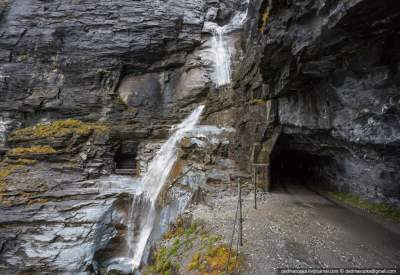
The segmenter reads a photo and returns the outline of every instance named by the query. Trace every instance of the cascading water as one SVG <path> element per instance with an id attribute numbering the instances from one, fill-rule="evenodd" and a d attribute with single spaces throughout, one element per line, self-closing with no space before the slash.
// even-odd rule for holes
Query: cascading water
<path id="1" fill-rule="evenodd" d="M 179 142 L 183 137 L 194 129 L 200 118 L 204 106 L 199 106 L 180 124 L 173 129 L 173 133 L 170 137 L 161 147 L 154 158 L 149 165 L 148 170 L 142 179 L 139 190 L 134 196 L 129 212 L 128 233 L 128 244 L 130 264 L 133 270 L 138 269 L 142 262 L 150 239 L 155 228 L 156 221 L 160 218 L 160 210 L 157 206 L 157 200 L 167 181 L 171 171 L 177 159 L 177 149 Z M 215 63 L 214 78 L 217 87 L 228 85 L 231 81 L 231 58 L 232 52 L 230 49 L 232 42 L 229 35 L 232 31 L 240 29 L 247 15 L 247 11 L 241 12 L 234 16 L 228 24 L 224 26 L 219 26 L 215 23 L 211 23 L 210 33 L 212 33 L 211 44 L 211 50 L 213 53 L 213 59 Z"/>
<path id="2" fill-rule="evenodd" d="M 128 229 L 128 238 L 129 254 L 132 259 L 132 266 L 134 270 L 139 267 L 150 236 L 153 230 L 157 214 L 157 200 L 162 189 L 167 181 L 171 170 L 177 158 L 177 148 L 180 141 L 184 135 L 193 129 L 199 120 L 204 107 L 202 104 L 194 110 L 184 121 L 173 129 L 173 133 L 170 137 L 161 147 L 152 161 L 150 162 L 148 170 L 142 179 L 142 194 L 139 196 L 135 196 L 130 209 Z"/>
<path id="3" fill-rule="evenodd" d="M 211 25 L 210 30 L 212 35 L 211 44 L 212 51 L 214 55 L 215 70 L 214 73 L 214 80 L 217 87 L 220 87 L 229 84 L 231 81 L 231 59 L 232 55 L 231 46 L 232 42 L 229 36 L 231 32 L 241 28 L 247 16 L 247 8 L 246 10 L 237 14 L 231 19 L 229 23 L 223 26 L 220 26 L 215 23 Z M 246 5 L 248 5 L 248 1 L 246 1 Z"/>
<path id="4" fill-rule="evenodd" d="M 222 86 L 230 83 L 231 79 L 231 74 L 230 70 L 231 66 L 231 62 L 229 50 L 225 43 L 225 36 L 224 27 L 219 26 L 212 30 L 213 35 L 212 40 L 212 46 L 214 51 L 215 57 L 215 80 L 217 87 Z"/>

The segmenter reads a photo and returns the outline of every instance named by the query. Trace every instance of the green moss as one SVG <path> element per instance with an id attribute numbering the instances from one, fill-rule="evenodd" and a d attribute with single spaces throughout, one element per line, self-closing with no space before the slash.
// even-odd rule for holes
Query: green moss
<path id="1" fill-rule="evenodd" d="M 192 248 L 193 242 L 197 237 L 201 229 L 197 222 L 193 222 L 188 228 L 185 227 L 182 219 L 178 218 L 176 222 L 170 226 L 170 230 L 164 235 L 164 240 L 169 242 L 158 247 L 157 248 L 155 254 L 154 261 L 152 265 L 148 266 L 145 270 L 150 274 L 173 274 L 175 270 L 179 270 L 181 267 L 179 259 L 182 254 Z"/>
<path id="2" fill-rule="evenodd" d="M 12 156 L 29 155 L 33 155 L 52 154 L 57 153 L 57 151 L 51 147 L 49 146 L 34 146 L 30 147 L 20 147 L 14 148 L 10 150 L 7 152 L 7 156 Z"/>
<path id="3" fill-rule="evenodd" d="M 195 274 L 225 274 L 227 267 L 230 274 L 235 271 L 240 267 L 244 266 L 244 258 L 235 251 L 229 251 L 228 246 L 220 242 L 222 237 L 214 234 L 210 234 L 206 230 L 204 224 L 199 221 L 192 222 L 189 226 L 184 224 L 184 222 L 179 218 L 176 223 L 171 226 L 171 230 L 165 234 L 165 239 L 161 245 L 156 250 L 153 265 L 147 267 L 145 274 L 171 274 L 180 273 L 185 274 L 190 271 L 195 272 Z M 190 264 L 181 265 L 185 258 Z"/>
<path id="4" fill-rule="evenodd" d="M 93 132 L 101 133 L 105 133 L 109 130 L 108 126 L 102 124 L 96 123 L 85 123 L 81 121 L 72 119 L 63 120 L 55 121 L 50 124 L 39 124 L 35 126 L 22 129 L 16 131 L 9 136 L 11 140 L 29 139 L 36 138 L 42 138 L 59 137 L 72 134 L 87 135 Z"/>
<path id="5" fill-rule="evenodd" d="M 166 272 L 170 272 L 171 270 L 172 265 L 171 262 L 169 255 L 170 254 L 168 248 L 166 247 L 161 247 L 156 251 L 155 258 L 155 263 L 153 271 L 159 273 L 165 274 Z"/>
<path id="6" fill-rule="evenodd" d="M 373 214 L 381 216 L 392 220 L 400 223 L 400 211 L 394 207 L 388 204 L 382 203 L 372 203 L 360 198 L 360 197 L 350 194 L 342 192 L 329 192 L 329 196 L 330 195 L 339 200 L 358 208 L 364 209 Z"/>

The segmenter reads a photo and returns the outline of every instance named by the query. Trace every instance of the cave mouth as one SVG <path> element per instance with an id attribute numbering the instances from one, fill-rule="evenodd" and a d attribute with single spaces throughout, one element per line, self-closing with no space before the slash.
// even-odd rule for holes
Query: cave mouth
<path id="1" fill-rule="evenodd" d="M 137 142 L 132 142 L 128 141 L 122 143 L 119 149 L 115 154 L 114 157 L 115 173 L 118 174 L 137 175 L 137 154 L 138 146 Z"/>
<path id="2" fill-rule="evenodd" d="M 115 159 L 115 168 L 118 169 L 126 169 L 135 170 L 136 168 L 136 154 L 134 153 L 122 153 L 118 152 L 115 156 L 114 161 Z"/>
<path id="3" fill-rule="evenodd" d="M 333 161 L 329 156 L 322 156 L 305 151 L 296 149 L 289 149 L 285 146 L 284 148 L 280 147 L 276 148 L 271 157 L 270 167 L 271 183 L 271 191 L 272 191 L 284 188 L 289 185 L 300 185 L 315 189 L 326 189 L 328 186 L 328 181 L 326 173 L 329 171 Z"/>

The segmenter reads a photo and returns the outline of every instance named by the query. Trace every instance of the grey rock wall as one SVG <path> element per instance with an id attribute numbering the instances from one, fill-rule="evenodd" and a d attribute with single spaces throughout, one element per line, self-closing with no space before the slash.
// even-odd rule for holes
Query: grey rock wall
<path id="1" fill-rule="evenodd" d="M 4 2 L 0 8 L 0 115 L 14 118 L 28 125 L 45 118 L 52 119 L 71 117 L 92 120 L 115 120 L 134 117 L 118 99 L 117 88 L 126 75 L 139 75 L 149 72 L 164 72 L 181 67 L 185 62 L 185 56 L 201 43 L 201 31 L 204 19 L 205 1 L 189 1 L 184 0 L 172 1 L 59 1 L 19 0 Z"/>
<path id="2" fill-rule="evenodd" d="M 278 143 L 277 151 L 283 149 L 303 152 L 318 157 L 329 157 L 332 164 L 319 163 L 314 172 L 319 175 L 320 181 L 342 191 L 348 191 L 376 201 L 384 201 L 399 205 L 400 191 L 399 179 L 400 157 L 399 87 L 400 43 L 399 37 L 400 25 L 400 4 L 396 1 L 386 1 L 382 2 L 366 0 L 350 1 L 328 1 L 308 0 L 304 1 L 254 1 L 252 7 L 253 19 L 248 22 L 247 58 L 236 77 L 236 93 L 240 95 L 237 101 L 239 108 L 237 115 L 238 149 L 246 158 L 239 158 L 245 168 L 254 142 L 266 142 L 272 134 L 275 127 L 279 125 L 283 126 L 283 134 Z M 260 30 L 262 23 L 262 13 L 269 11 L 264 29 Z"/>
<path id="3" fill-rule="evenodd" d="M 136 178 L 113 176 L 117 154 L 137 155 L 138 171 L 144 173 L 148 161 L 153 157 L 155 148 L 168 136 L 170 127 L 180 121 L 201 102 L 205 101 L 213 85 L 210 74 L 213 68 L 209 51 L 208 35 L 202 33 L 204 20 L 226 22 L 239 5 L 234 1 L 172 0 L 118 1 L 96 0 L 43 1 L 39 0 L 9 0 L 0 2 L 0 150 L 1 154 L 0 173 L 0 274 L 11 274 L 17 272 L 37 274 L 47 273 L 105 273 L 117 257 L 126 257 L 127 211 L 130 201 L 128 193 Z M 77 130 L 61 129 L 66 132 L 35 137 L 25 136 L 22 140 L 12 139 L 14 130 L 39 124 L 48 125 L 51 121 L 71 119 L 94 123 L 107 127 L 107 132 L 98 134 L 81 128 Z M 14 147 L 51 146 L 57 152 L 22 154 L 11 158 L 4 146 Z M 165 215 L 170 216 L 166 207 Z"/>

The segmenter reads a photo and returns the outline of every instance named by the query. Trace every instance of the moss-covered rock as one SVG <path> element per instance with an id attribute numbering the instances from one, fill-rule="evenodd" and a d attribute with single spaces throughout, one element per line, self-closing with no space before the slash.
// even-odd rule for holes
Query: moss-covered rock
<path id="1" fill-rule="evenodd" d="M 244 257 L 240 255 L 234 250 L 229 248 L 222 240 L 221 236 L 213 234 L 207 230 L 201 221 L 194 221 L 187 226 L 182 219 L 178 219 L 177 221 L 164 236 L 163 241 L 157 247 L 154 254 L 152 265 L 145 267 L 145 274 L 225 274 L 226 270 L 230 273 L 235 271 L 239 268 L 244 266 Z"/>
<path id="2" fill-rule="evenodd" d="M 31 147 L 20 147 L 14 148 L 10 150 L 7 152 L 7 156 L 14 156 L 33 155 L 43 155 L 54 154 L 58 152 L 53 148 L 50 146 L 33 146 Z"/>
<path id="3" fill-rule="evenodd" d="M 15 173 L 20 172 L 28 164 L 26 161 L 22 161 L 13 163 L 8 163 L 5 159 L 5 161 L 0 162 L 0 204 L 6 205 L 10 204 L 10 200 L 6 199 L 6 194 L 9 182 L 9 177 Z"/>
<path id="4" fill-rule="evenodd" d="M 100 133 L 105 133 L 109 131 L 109 127 L 106 125 L 98 123 L 86 123 L 79 120 L 72 119 L 63 120 L 55 121 L 49 124 L 39 124 L 35 126 L 26 128 L 20 129 L 16 131 L 10 135 L 10 141 L 26 140 L 42 138 L 47 138 L 60 137 L 73 134 L 87 136 L 93 132 Z"/>

